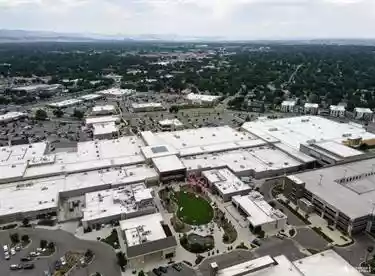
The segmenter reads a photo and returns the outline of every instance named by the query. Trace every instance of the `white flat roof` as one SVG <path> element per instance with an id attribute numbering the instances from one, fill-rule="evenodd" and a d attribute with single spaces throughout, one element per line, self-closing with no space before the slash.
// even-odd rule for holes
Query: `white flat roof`
<path id="1" fill-rule="evenodd" d="M 230 171 L 227 169 L 213 169 L 215 170 L 204 171 L 203 170 L 202 175 L 223 194 L 231 194 L 240 191 L 250 190 L 251 189 L 249 185 L 244 183 L 236 176 Z"/>
<path id="2" fill-rule="evenodd" d="M 304 108 L 317 108 L 320 106 L 316 103 L 305 103 L 304 106 Z"/>
<path id="3" fill-rule="evenodd" d="M 0 185 L 0 216 L 22 212 L 34 211 L 57 207 L 58 197 L 59 193 L 63 193 L 82 190 L 82 195 L 85 189 L 91 189 L 95 188 L 100 190 L 147 181 L 153 179 L 158 179 L 158 174 L 154 169 L 144 165 L 136 165 L 132 166 L 111 168 L 103 170 L 96 170 L 57 176 L 34 179 Z"/>
<path id="4" fill-rule="evenodd" d="M 96 92 L 98 94 L 106 95 L 119 96 L 123 96 L 130 95 L 136 92 L 136 91 L 131 89 L 127 89 L 111 88 L 112 89 L 108 89 Z"/>
<path id="5" fill-rule="evenodd" d="M 66 100 L 58 102 L 48 104 L 49 106 L 54 107 L 65 107 L 78 104 L 82 102 L 84 100 L 78 99 L 69 99 L 67 100 Z"/>
<path id="6" fill-rule="evenodd" d="M 144 145 L 141 139 L 135 136 L 126 136 L 116 139 L 81 142 L 77 144 L 77 150 L 74 152 L 61 152 L 54 154 L 44 155 L 47 147 L 46 143 L 39 143 L 0 148 L 0 166 L 2 165 L 4 169 L 0 170 L 0 180 L 4 181 L 8 178 L 14 177 L 27 178 L 45 177 L 52 175 L 99 169 L 109 167 L 135 164 L 144 162 L 145 158 L 141 153 L 141 149 Z M 27 162 L 38 158 L 42 159 L 36 167 L 33 160 L 26 169 Z M 10 166 L 16 164 L 18 165 L 13 167 Z"/>
<path id="7" fill-rule="evenodd" d="M 374 112 L 369 108 L 364 108 L 356 107 L 355 110 L 355 112 L 362 113 L 367 113 L 371 114 Z"/>
<path id="8" fill-rule="evenodd" d="M 34 158 L 43 156 L 47 149 L 48 145 L 46 142 L 35 143 L 29 144 L 19 145 L 0 147 L 0 165 L 7 165 L 24 163 Z"/>
<path id="9" fill-rule="evenodd" d="M 113 105 L 102 105 L 98 106 L 94 106 L 92 110 L 94 112 L 100 112 L 104 111 L 109 112 L 115 111 L 115 106 Z"/>
<path id="10" fill-rule="evenodd" d="M 122 186 L 117 188 L 93 192 L 85 194 L 85 207 L 83 211 L 83 217 L 82 221 L 90 221 L 106 217 L 108 217 L 136 212 L 143 208 L 139 203 L 145 200 L 152 200 L 153 198 L 151 193 L 153 189 L 146 188 L 145 183 L 137 183 L 132 185 Z"/>
<path id="11" fill-rule="evenodd" d="M 103 97 L 102 95 L 96 94 L 86 94 L 88 95 L 84 95 L 79 98 L 85 101 L 89 100 L 93 100 L 98 99 Z"/>
<path id="12" fill-rule="evenodd" d="M 237 202 L 241 207 L 244 212 L 248 215 L 247 219 L 254 227 L 262 225 L 268 223 L 280 220 L 287 219 L 286 215 L 279 210 L 273 208 L 265 201 L 263 197 L 259 192 L 254 191 L 244 196 L 239 195 L 232 197 L 232 201 Z"/>
<path id="13" fill-rule="evenodd" d="M 178 126 L 183 126 L 183 125 L 180 120 L 176 119 L 164 119 L 166 120 L 162 120 L 158 122 L 161 126 L 173 126 L 171 125 Z"/>
<path id="14" fill-rule="evenodd" d="M 256 173 L 274 170 L 280 170 L 299 166 L 303 163 L 291 157 L 287 154 L 281 151 L 268 146 L 264 146 L 260 147 L 256 147 L 247 149 L 242 149 L 224 152 L 185 157 L 181 158 L 182 163 L 186 166 L 188 171 L 193 170 L 216 168 L 227 166 L 232 172 L 239 173 L 245 171 L 253 171 Z"/>
<path id="15" fill-rule="evenodd" d="M 160 103 L 156 103 L 150 102 L 152 103 L 134 103 L 132 104 L 132 108 L 136 109 L 145 108 L 163 108 L 163 105 Z"/>
<path id="16" fill-rule="evenodd" d="M 296 105 L 296 101 L 283 101 L 281 105 L 284 106 L 295 106 Z"/>
<path id="17" fill-rule="evenodd" d="M 370 139 L 375 138 L 375 134 L 369 133 L 362 127 L 356 125 L 344 123 L 340 123 L 316 116 L 300 116 L 295 117 L 271 120 L 272 119 L 244 123 L 242 128 L 259 137 L 270 137 L 296 149 L 299 150 L 301 144 L 305 144 L 309 142 L 314 142 L 318 143 L 326 141 L 335 141 L 342 142 L 353 136 L 357 137 L 359 136 L 365 139 Z"/>
<path id="18" fill-rule="evenodd" d="M 172 147 L 168 145 L 152 145 L 154 146 L 150 146 L 142 147 L 141 150 L 142 154 L 144 155 L 146 159 L 149 159 L 157 157 L 172 155 L 175 155 L 179 153 Z"/>
<path id="19" fill-rule="evenodd" d="M 304 182 L 306 189 L 317 196 L 322 201 L 345 214 L 350 218 L 354 219 L 365 216 L 370 214 L 375 202 L 375 182 L 374 167 L 375 159 L 369 159 L 367 160 L 359 161 L 322 169 L 295 174 L 294 177 L 298 179 L 298 182 Z M 340 184 L 339 180 L 344 178 L 344 176 L 349 180 Z"/>
<path id="20" fill-rule="evenodd" d="M 356 150 L 341 143 L 340 143 L 333 141 L 328 141 L 324 142 L 320 142 L 315 145 L 323 149 L 328 149 L 329 151 L 330 152 L 335 154 L 339 156 L 344 158 L 361 155 L 364 154 L 363 152 Z"/>
<path id="21" fill-rule="evenodd" d="M 333 105 L 331 105 L 330 108 L 331 111 L 345 111 L 345 106 Z"/>
<path id="22" fill-rule="evenodd" d="M 13 120 L 18 119 L 24 117 L 28 116 L 27 115 L 26 113 L 18 112 L 8 112 L 8 113 L 0 115 L 0 122 L 5 121 Z"/>
<path id="23" fill-rule="evenodd" d="M 221 96 L 210 95 L 198 94 L 190 93 L 186 95 L 186 98 L 189 100 L 195 101 L 210 102 L 217 100 Z"/>
<path id="24" fill-rule="evenodd" d="M 108 116 L 94 117 L 90 117 L 86 118 L 86 125 L 101 123 L 117 122 L 121 119 L 119 118 L 121 117 L 112 115 L 113 116 Z"/>
<path id="25" fill-rule="evenodd" d="M 269 256 L 265 256 L 245 262 L 223 269 L 218 272 L 217 276 L 236 276 L 240 275 L 247 276 L 304 276 L 285 256 L 281 255 L 273 258 Z"/>
<path id="26" fill-rule="evenodd" d="M 93 135 L 95 136 L 99 135 L 103 135 L 107 134 L 116 133 L 118 130 L 116 125 L 115 122 L 110 122 L 106 123 L 99 123 L 93 124 Z"/>
<path id="27" fill-rule="evenodd" d="M 15 184 L 8 184 L 0 185 L 0 216 L 4 216 L 13 214 L 49 209 L 57 208 L 58 202 L 58 192 L 62 187 L 59 181 L 54 181 L 51 178 L 51 181 L 45 182 L 22 182 Z"/>
<path id="28" fill-rule="evenodd" d="M 324 276 L 333 276 L 337 275 L 342 276 L 362 276 L 363 274 L 361 273 L 351 265 L 333 250 L 328 250 L 323 252 L 292 262 L 301 272 L 302 272 L 304 276 L 317 276 L 315 275 Z"/>
<path id="29" fill-rule="evenodd" d="M 23 90 L 28 92 L 36 90 L 45 90 L 56 89 L 60 87 L 60 85 L 58 84 L 50 84 L 52 85 L 46 84 L 36 84 L 34 85 L 20 86 L 12 88 L 12 90 Z"/>
<path id="30" fill-rule="evenodd" d="M 184 165 L 176 155 L 170 155 L 168 156 L 167 156 L 152 158 L 152 161 L 156 168 L 160 173 L 172 171 L 181 170 L 187 169 L 186 168 Z"/>
<path id="31" fill-rule="evenodd" d="M 135 246 L 147 242 L 154 241 L 166 238 L 166 235 L 162 226 L 161 223 L 163 220 L 162 214 L 158 213 L 147 215 L 120 221 L 120 226 L 121 230 L 125 232 L 125 236 L 127 243 L 128 247 Z"/>
<path id="32" fill-rule="evenodd" d="M 220 127 L 205 128 L 193 129 L 189 129 L 170 132 L 148 133 L 146 139 L 152 143 L 159 142 L 156 144 L 166 144 L 170 145 L 181 153 L 181 155 L 185 155 L 184 151 L 191 155 L 190 150 L 194 149 L 192 154 L 205 153 L 205 147 L 215 147 L 217 151 L 225 151 L 229 146 L 229 149 L 233 149 L 235 143 L 247 143 L 252 140 L 257 140 L 254 136 L 246 132 L 240 132 L 233 129 L 228 126 L 224 126 Z M 240 144 L 236 146 L 241 148 Z"/>

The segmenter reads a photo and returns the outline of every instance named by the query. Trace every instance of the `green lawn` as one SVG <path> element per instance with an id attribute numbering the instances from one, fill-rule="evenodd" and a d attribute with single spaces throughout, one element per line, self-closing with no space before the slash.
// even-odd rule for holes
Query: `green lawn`
<path id="1" fill-rule="evenodd" d="M 213 217 L 213 208 L 210 206 L 209 202 L 204 199 L 203 198 L 192 193 L 180 191 L 180 192 L 175 193 L 175 199 L 178 205 L 177 216 L 184 222 L 191 225 L 200 225 L 209 223 Z"/>

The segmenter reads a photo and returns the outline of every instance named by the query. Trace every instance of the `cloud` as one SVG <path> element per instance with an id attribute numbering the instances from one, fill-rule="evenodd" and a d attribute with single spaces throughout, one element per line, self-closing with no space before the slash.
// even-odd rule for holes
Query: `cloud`
<path id="1" fill-rule="evenodd" d="M 328 37 L 374 37 L 373 27 L 375 23 L 375 0 L 0 0 L 0 28 L 43 30 L 65 32 L 84 32 L 114 34 L 173 34 L 191 36 L 219 36 L 231 38 L 251 39 L 266 38 L 305 38 Z"/>

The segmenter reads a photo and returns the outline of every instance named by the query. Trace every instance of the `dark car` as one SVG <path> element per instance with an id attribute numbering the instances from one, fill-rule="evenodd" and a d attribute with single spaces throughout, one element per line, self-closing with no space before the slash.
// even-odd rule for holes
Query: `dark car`
<path id="1" fill-rule="evenodd" d="M 157 269 L 155 267 L 152 271 L 155 275 L 160 276 L 163 274 Z"/>
<path id="2" fill-rule="evenodd" d="M 22 257 L 21 260 L 23 262 L 27 262 L 32 260 L 31 257 L 27 256 L 28 257 Z"/>
<path id="3" fill-rule="evenodd" d="M 164 273 L 167 273 L 167 268 L 162 266 L 161 266 L 157 269 L 160 271 Z"/>
<path id="4" fill-rule="evenodd" d="M 27 263 L 29 264 L 25 264 L 23 267 L 23 269 L 32 269 L 36 266 L 32 263 Z"/>
<path id="5" fill-rule="evenodd" d="M 182 266 L 179 264 L 173 264 L 172 267 L 177 271 L 181 271 L 182 270 Z"/>
<path id="6" fill-rule="evenodd" d="M 60 261 L 58 260 L 56 260 L 55 265 L 55 269 L 57 270 L 61 268 L 61 266 L 62 266 Z"/>

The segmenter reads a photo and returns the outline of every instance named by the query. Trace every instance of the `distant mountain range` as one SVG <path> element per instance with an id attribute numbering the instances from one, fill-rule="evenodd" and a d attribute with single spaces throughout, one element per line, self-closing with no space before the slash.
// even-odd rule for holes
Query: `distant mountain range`
<path id="1" fill-rule="evenodd" d="M 203 41 L 222 41 L 226 39 L 219 37 L 189 37 L 174 35 L 158 35 L 154 34 L 132 35 L 127 36 L 119 35 L 111 35 L 89 34 L 80 34 L 64 33 L 41 31 L 13 30 L 0 29 L 0 43 L 21 42 L 84 42 L 107 41 L 190 41 L 194 42 Z"/>
<path id="2" fill-rule="evenodd" d="M 171 34 L 167 34 L 163 35 L 155 34 L 129 35 L 111 35 L 89 34 L 63 33 L 43 31 L 13 30 L 0 29 L 0 43 L 18 43 L 37 42 L 88 42 L 111 41 L 138 41 L 161 42 L 236 42 L 246 42 L 266 44 L 273 44 L 294 45 L 298 44 L 325 45 L 360 45 L 375 46 L 375 39 L 289 39 L 250 40 L 238 40 L 228 39 L 224 37 L 205 37 L 183 36 Z"/>

